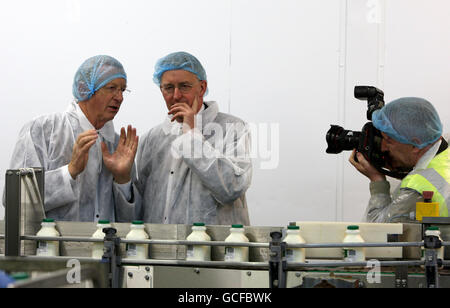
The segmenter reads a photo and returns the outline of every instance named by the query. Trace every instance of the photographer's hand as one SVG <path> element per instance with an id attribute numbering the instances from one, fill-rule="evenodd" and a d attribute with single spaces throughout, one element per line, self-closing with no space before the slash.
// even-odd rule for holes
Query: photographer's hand
<path id="1" fill-rule="evenodd" d="M 350 154 L 349 162 L 361 173 L 367 177 L 373 182 L 380 181 L 386 181 L 386 179 L 385 175 L 381 173 L 367 161 L 363 155 L 354 149 L 351 155 Z M 357 161 L 353 158 L 357 155 Z"/>

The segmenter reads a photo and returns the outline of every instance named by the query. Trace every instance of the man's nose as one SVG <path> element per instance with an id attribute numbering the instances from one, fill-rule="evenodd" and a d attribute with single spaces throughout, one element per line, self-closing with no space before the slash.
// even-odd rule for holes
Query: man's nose
<path id="1" fill-rule="evenodd" d="M 117 90 L 114 94 L 114 98 L 120 102 L 124 101 L 123 100 L 123 93 L 120 89 L 118 92 Z"/>
<path id="2" fill-rule="evenodd" d="M 180 99 L 182 96 L 182 94 L 179 88 L 177 87 L 175 87 L 173 96 L 175 100 L 176 99 Z"/>

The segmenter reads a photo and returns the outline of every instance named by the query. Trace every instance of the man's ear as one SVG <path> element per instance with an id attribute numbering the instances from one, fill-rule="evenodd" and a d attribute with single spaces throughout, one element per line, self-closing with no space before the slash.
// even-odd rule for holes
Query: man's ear
<path id="1" fill-rule="evenodd" d="M 201 82 L 200 80 L 201 87 L 201 91 L 200 96 L 203 97 L 206 92 L 207 88 L 207 82 L 206 80 L 202 80 Z"/>
<path id="2" fill-rule="evenodd" d="M 419 138 L 415 137 L 413 137 L 411 141 L 415 143 L 416 144 L 421 144 L 422 142 Z M 417 149 L 419 148 L 415 147 L 413 148 L 417 148 Z"/>
<path id="3" fill-rule="evenodd" d="M 411 153 L 412 152 L 413 154 L 417 154 L 419 153 L 424 149 L 421 149 L 415 146 L 411 145 L 412 149 Z"/>

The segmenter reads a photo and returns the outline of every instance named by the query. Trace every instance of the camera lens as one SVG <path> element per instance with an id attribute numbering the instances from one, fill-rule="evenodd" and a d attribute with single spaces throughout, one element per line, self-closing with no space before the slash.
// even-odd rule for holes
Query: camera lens
<path id="1" fill-rule="evenodd" d="M 358 148 L 360 136 L 361 136 L 361 132 L 358 132 L 349 130 L 345 130 L 340 126 L 336 125 L 332 125 L 326 135 L 326 139 L 328 147 L 326 150 L 326 153 L 333 154 L 337 154 L 345 150 L 352 150 Z"/>

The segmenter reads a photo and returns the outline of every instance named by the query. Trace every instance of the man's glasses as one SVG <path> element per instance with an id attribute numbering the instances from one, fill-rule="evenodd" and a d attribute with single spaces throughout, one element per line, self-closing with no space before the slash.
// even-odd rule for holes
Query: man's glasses
<path id="1" fill-rule="evenodd" d="M 167 84 L 160 86 L 161 91 L 165 94 L 171 95 L 174 94 L 176 88 L 178 88 L 181 93 L 186 94 L 190 92 L 192 90 L 193 86 L 192 84 L 186 83 L 181 83 L 177 85 L 169 84 Z"/>
<path id="2" fill-rule="evenodd" d="M 131 92 L 129 89 L 123 88 L 113 85 L 107 85 L 102 88 L 103 90 L 104 88 L 105 92 L 112 94 L 110 95 L 115 95 L 120 92 L 123 95 L 121 96 L 125 96 L 127 95 Z"/>

